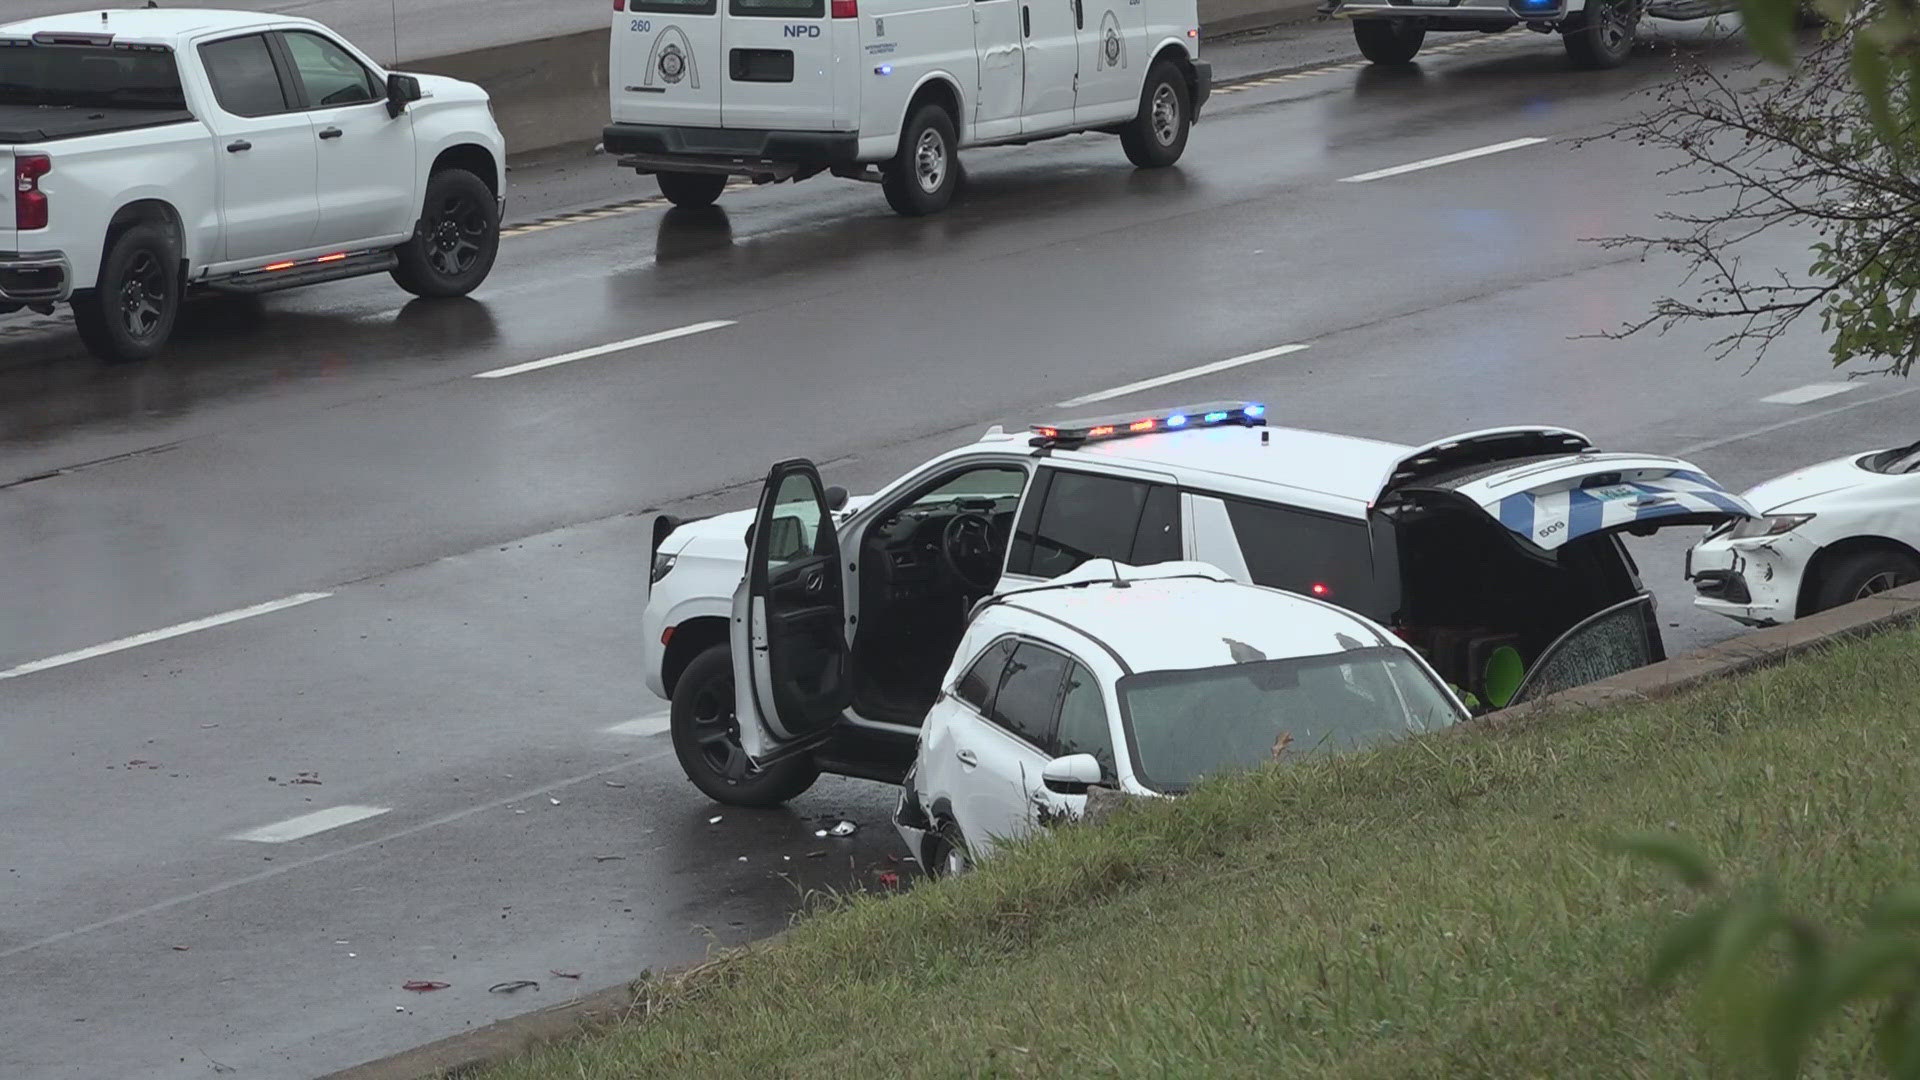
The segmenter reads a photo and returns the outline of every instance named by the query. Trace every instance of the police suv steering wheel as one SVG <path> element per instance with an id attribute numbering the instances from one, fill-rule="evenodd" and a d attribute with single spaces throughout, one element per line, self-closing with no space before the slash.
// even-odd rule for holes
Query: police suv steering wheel
<path id="1" fill-rule="evenodd" d="M 948 572 L 963 584 L 982 594 L 991 592 L 995 583 L 994 558 L 990 521 L 985 515 L 972 512 L 961 512 L 952 517 L 944 527 L 941 548 L 942 560 Z"/>

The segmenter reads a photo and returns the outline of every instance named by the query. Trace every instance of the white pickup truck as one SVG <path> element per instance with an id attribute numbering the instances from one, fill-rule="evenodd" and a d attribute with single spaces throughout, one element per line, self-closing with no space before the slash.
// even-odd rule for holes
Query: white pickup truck
<path id="1" fill-rule="evenodd" d="M 254 293 L 383 272 L 416 296 L 464 296 L 487 278 L 496 254 L 504 194 L 504 142 L 482 89 L 438 76 L 389 73 L 320 23 L 271 14 L 207 10 L 96 10 L 0 25 L 0 168 L 12 177 L 0 190 L 0 314 L 70 301 L 80 335 L 93 354 L 110 360 L 144 360 L 164 347 L 188 288 Z"/>

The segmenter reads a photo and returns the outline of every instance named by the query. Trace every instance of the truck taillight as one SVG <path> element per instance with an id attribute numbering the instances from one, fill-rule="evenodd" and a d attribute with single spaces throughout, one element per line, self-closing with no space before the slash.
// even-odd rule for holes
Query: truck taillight
<path id="1" fill-rule="evenodd" d="M 831 17 L 835 19 L 850 19 L 857 18 L 859 14 L 857 0 L 831 0 Z"/>
<path id="2" fill-rule="evenodd" d="M 49 223 L 49 208 L 46 194 L 39 189 L 39 179 L 51 171 L 50 157 L 40 154 L 22 154 L 15 157 L 16 218 L 15 227 L 20 230 L 44 229 Z"/>

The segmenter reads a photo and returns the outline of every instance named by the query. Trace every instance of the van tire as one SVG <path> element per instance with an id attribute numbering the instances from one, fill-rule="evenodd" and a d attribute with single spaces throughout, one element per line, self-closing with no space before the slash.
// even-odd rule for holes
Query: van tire
<path id="1" fill-rule="evenodd" d="M 714 802 L 741 807 L 769 807 L 779 805 L 808 790 L 820 773 L 809 756 L 790 758 L 760 770 L 744 763 L 744 751 L 740 745 L 733 693 L 734 687 L 730 647 L 722 643 L 708 647 L 689 663 L 674 686 L 671 705 L 670 732 L 673 748 L 686 777 Z M 738 761 L 748 771 L 733 777 L 715 760 L 716 756 Z"/>
<path id="2" fill-rule="evenodd" d="M 179 244 L 171 230 L 154 222 L 138 222 L 110 236 L 96 288 L 75 296 L 71 302 L 76 327 L 84 345 L 96 357 L 107 362 L 132 362 L 150 359 L 162 351 L 174 328 L 182 301 Z"/>
<path id="3" fill-rule="evenodd" d="M 1182 156 L 1191 128 L 1190 92 L 1184 74 L 1176 64 L 1162 59 L 1151 67 L 1144 84 L 1137 116 L 1120 129 L 1122 145 L 1129 160 L 1139 168 L 1157 168 L 1171 166 Z"/>
<path id="4" fill-rule="evenodd" d="M 492 191 L 478 176 L 464 169 L 446 168 L 435 173 L 428 179 L 421 212 L 412 237 L 395 249 L 399 262 L 390 275 L 402 289 L 417 296 L 439 298 L 465 296 L 478 287 L 489 274 L 498 252 L 500 225 L 498 204 Z"/>
<path id="5" fill-rule="evenodd" d="M 1587 8 L 1570 20 L 1571 24 L 1562 30 L 1563 45 L 1574 66 L 1581 69 L 1598 70 L 1617 68 L 1628 59 L 1634 47 L 1641 6 L 1638 0 L 1590 0 Z"/>
<path id="6" fill-rule="evenodd" d="M 661 172 L 655 178 L 662 194 L 675 206 L 693 209 L 705 208 L 714 204 L 722 193 L 728 181 L 725 174 Z"/>
<path id="7" fill-rule="evenodd" d="M 1376 65 L 1402 65 L 1410 63 L 1418 53 L 1424 41 L 1425 28 L 1408 24 L 1405 20 L 1388 18 L 1351 19 L 1355 41 L 1364 58 Z"/>
<path id="8" fill-rule="evenodd" d="M 885 171 L 882 187 L 888 203 L 898 214 L 911 217 L 924 216 L 945 209 L 950 203 L 958 181 L 959 165 L 954 121 L 943 106 L 927 101 L 914 112 L 903 130 L 897 154 Z"/>

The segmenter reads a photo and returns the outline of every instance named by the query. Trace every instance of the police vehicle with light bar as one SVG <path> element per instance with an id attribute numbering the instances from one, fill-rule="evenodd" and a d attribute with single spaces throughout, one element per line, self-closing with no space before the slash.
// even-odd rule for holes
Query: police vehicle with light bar
<path id="1" fill-rule="evenodd" d="M 1523 26 L 1538 33 L 1560 33 L 1568 58 L 1579 68 L 1602 69 L 1617 67 L 1631 55 L 1643 17 L 1682 21 L 1702 19 L 1738 9 L 1733 0 L 1322 0 L 1319 13 L 1350 19 L 1356 43 L 1365 58 L 1376 64 L 1407 64 L 1417 55 L 1429 30 L 1494 33 Z"/>
<path id="2" fill-rule="evenodd" d="M 772 467 L 756 509 L 685 523 L 656 519 L 651 592 L 643 616 L 648 687 L 672 702 L 672 742 L 688 779 L 717 802 L 771 806 L 801 793 L 824 771 L 898 783 L 914 756 L 917 736 L 977 602 L 1003 589 L 1051 580 L 1095 558 L 1139 566 L 1186 560 L 1209 563 L 1236 579 L 1325 599 L 1393 628 L 1451 683 L 1497 708 L 1664 658 L 1654 607 L 1618 534 L 1752 517 L 1752 508 L 1691 464 L 1665 456 L 1597 451 L 1582 434 L 1548 426 L 1475 431 L 1418 447 L 1270 425 L 1261 403 L 1233 402 L 1034 425 L 1018 435 L 993 427 L 980 440 L 936 457 L 865 499 L 825 486 L 810 461 L 786 460 Z"/>
<path id="3" fill-rule="evenodd" d="M 1211 85 L 1210 66 L 1199 59 L 1197 0 L 977 0 L 962 4 L 916 0 L 614 0 L 609 79 L 611 118 L 603 145 L 622 165 L 656 177 L 663 194 L 679 207 L 713 204 L 732 175 L 762 183 L 805 179 L 823 172 L 881 183 L 890 206 L 906 216 L 933 213 L 947 206 L 962 175 L 957 154 L 964 147 L 1023 143 L 1091 130 L 1118 134 L 1129 161 L 1142 168 L 1176 163 Z"/>

